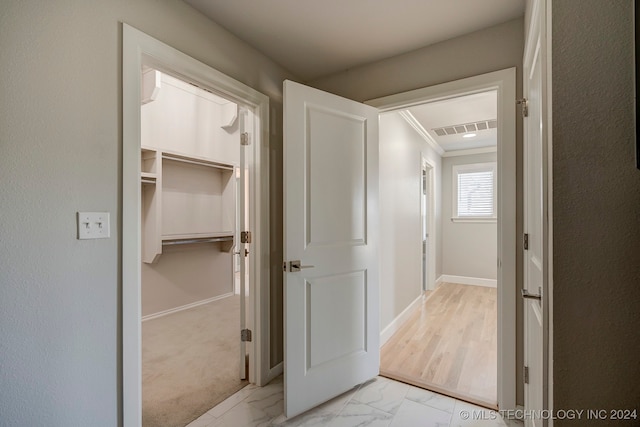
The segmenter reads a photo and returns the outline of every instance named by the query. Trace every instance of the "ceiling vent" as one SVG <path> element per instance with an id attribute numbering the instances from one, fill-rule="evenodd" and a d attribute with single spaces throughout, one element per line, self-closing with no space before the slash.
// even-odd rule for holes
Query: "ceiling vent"
<path id="1" fill-rule="evenodd" d="M 449 135 L 462 134 L 470 132 L 476 132 L 489 129 L 493 129 L 497 128 L 497 120 L 486 120 L 477 122 L 464 124 L 447 126 L 446 127 L 436 128 L 432 129 L 437 135 L 441 137 Z"/>

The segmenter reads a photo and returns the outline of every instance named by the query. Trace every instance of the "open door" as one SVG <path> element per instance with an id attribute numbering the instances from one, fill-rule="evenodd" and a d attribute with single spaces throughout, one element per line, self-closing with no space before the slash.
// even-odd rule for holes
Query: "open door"
<path id="1" fill-rule="evenodd" d="M 246 299 L 246 262 L 250 252 L 248 246 L 249 240 L 241 232 L 249 229 L 247 222 L 247 208 L 246 204 L 247 198 L 247 187 L 248 173 L 245 147 L 248 141 L 248 133 L 246 130 L 246 118 L 247 112 L 245 108 L 240 107 L 238 112 L 239 116 L 240 140 L 240 154 L 238 188 L 238 205 L 239 215 L 236 216 L 239 220 L 238 226 L 240 231 L 240 236 L 236 236 L 237 242 L 236 246 L 237 250 L 236 253 L 239 259 L 239 267 L 240 322 L 241 339 L 240 346 L 240 379 L 243 380 L 247 379 L 247 352 L 246 343 L 249 339 L 247 326 Z"/>
<path id="2" fill-rule="evenodd" d="M 379 318 L 378 227 L 378 109 L 288 81 L 284 85 L 284 266 L 285 384 L 285 416 L 292 417 L 318 405 L 376 376 L 379 370 Z"/>
<path id="3" fill-rule="evenodd" d="M 524 60 L 524 149 L 524 247 L 524 287 L 522 291 L 524 307 L 524 316 L 525 410 L 535 414 L 549 408 L 546 399 L 546 371 L 545 356 L 547 352 L 545 329 L 547 325 L 547 300 L 546 296 L 548 264 L 547 238 L 548 234 L 547 211 L 547 126 L 545 102 L 546 90 L 546 75 L 545 0 L 538 0 L 533 3 Z M 543 419 L 525 417 L 525 426 L 543 426 Z"/>
<path id="4" fill-rule="evenodd" d="M 422 292 L 429 290 L 428 270 L 429 258 L 430 255 L 428 251 L 429 247 L 429 216 L 430 208 L 429 203 L 428 184 L 429 176 L 425 160 L 423 158 L 422 165 L 421 202 L 422 243 Z"/>

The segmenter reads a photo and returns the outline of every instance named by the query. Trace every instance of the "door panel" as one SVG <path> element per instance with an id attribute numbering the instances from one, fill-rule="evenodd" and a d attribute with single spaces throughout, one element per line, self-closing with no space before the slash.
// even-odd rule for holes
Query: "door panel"
<path id="1" fill-rule="evenodd" d="M 543 316 L 540 306 L 536 303 L 529 303 L 525 310 L 527 329 L 525 346 L 531 350 L 527 357 L 527 361 L 529 369 L 529 383 L 525 385 L 525 409 L 531 414 L 540 414 L 543 408 L 543 398 L 542 351 L 537 352 L 537 349 L 543 350 L 543 336 L 542 332 Z M 538 427 L 542 425 L 542 420 L 533 417 L 529 420 L 525 420 L 525 424 L 530 423 L 529 425 Z"/>
<path id="2" fill-rule="evenodd" d="M 351 115 L 311 105 L 305 105 L 308 137 L 306 141 L 305 160 L 307 167 L 305 171 L 307 186 L 305 198 L 308 204 L 306 211 L 307 237 L 307 245 L 352 245 L 365 244 L 366 224 L 366 118 Z"/>
<path id="3" fill-rule="evenodd" d="M 302 269 L 292 272 L 286 262 L 285 285 L 285 416 L 292 417 L 332 398 L 377 375 L 379 367 L 378 228 L 378 111 L 374 108 L 288 81 L 284 84 L 285 102 L 284 169 L 285 261 L 301 260 Z"/>
<path id="4" fill-rule="evenodd" d="M 525 410 L 538 412 L 546 408 L 544 396 L 545 390 L 545 372 L 544 368 L 545 344 L 544 328 L 546 307 L 544 301 L 546 287 L 547 227 L 546 221 L 547 203 L 546 179 L 547 173 L 546 126 L 544 102 L 545 86 L 545 74 L 544 13 L 545 0 L 534 2 L 529 34 L 525 50 L 524 73 L 524 93 L 527 100 L 528 116 L 524 120 L 524 229 L 528 236 L 528 249 L 524 251 L 524 290 L 531 295 L 540 295 L 540 299 L 532 298 L 524 298 L 525 347 L 524 362 L 528 370 L 528 383 L 525 383 Z M 543 420 L 534 418 L 524 420 L 527 426 L 543 426 Z"/>
<path id="5" fill-rule="evenodd" d="M 315 351 L 308 351 L 307 371 L 320 367 L 326 363 L 332 362 L 351 355 L 366 352 L 366 277 L 364 271 L 324 277 L 320 277 L 306 281 L 305 297 L 308 308 L 308 319 L 309 333 L 307 337 L 307 348 Z M 327 307 L 333 307 L 330 317 L 326 312 Z M 339 335 L 334 331 L 340 331 Z"/>

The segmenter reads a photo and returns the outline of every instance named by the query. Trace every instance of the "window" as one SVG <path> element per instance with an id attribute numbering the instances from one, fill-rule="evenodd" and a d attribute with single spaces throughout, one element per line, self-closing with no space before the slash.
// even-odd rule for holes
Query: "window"
<path id="1" fill-rule="evenodd" d="M 488 163 L 457 165 L 453 165 L 453 221 L 478 220 L 491 221 L 495 221 L 497 217 L 496 206 L 496 162 Z"/>

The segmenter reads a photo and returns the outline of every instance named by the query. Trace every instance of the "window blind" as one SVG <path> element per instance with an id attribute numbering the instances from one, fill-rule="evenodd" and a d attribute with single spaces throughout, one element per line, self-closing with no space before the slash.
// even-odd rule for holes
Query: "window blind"
<path id="1" fill-rule="evenodd" d="M 458 180 L 457 209 L 457 217 L 490 217 L 494 216 L 494 170 L 481 171 L 465 172 L 459 171 L 457 175 Z"/>

